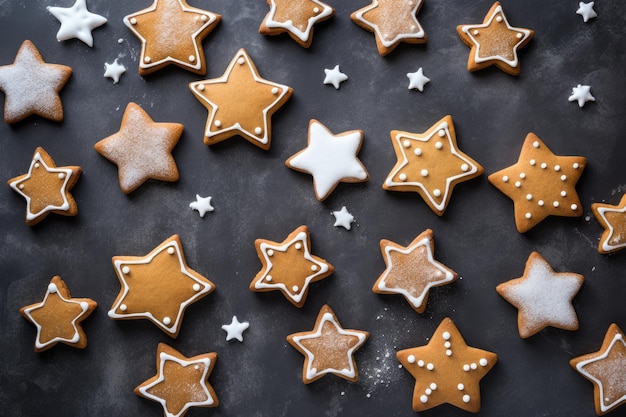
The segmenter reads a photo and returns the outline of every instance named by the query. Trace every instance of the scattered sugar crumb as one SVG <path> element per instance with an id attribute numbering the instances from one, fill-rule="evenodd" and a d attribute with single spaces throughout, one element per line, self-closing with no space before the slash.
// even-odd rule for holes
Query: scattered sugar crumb
<path id="1" fill-rule="evenodd" d="M 370 398 L 371 396 L 370 392 L 369 394 L 368 392 L 366 395 L 367 398 Z"/>
<path id="2" fill-rule="evenodd" d="M 121 44 L 125 41 L 124 40 L 123 38 L 119 38 L 118 41 L 119 44 Z"/>

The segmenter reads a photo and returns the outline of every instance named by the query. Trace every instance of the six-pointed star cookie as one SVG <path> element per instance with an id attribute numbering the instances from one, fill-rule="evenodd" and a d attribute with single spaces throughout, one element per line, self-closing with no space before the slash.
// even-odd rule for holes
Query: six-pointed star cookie
<path id="1" fill-rule="evenodd" d="M 87 339 L 81 324 L 93 311 L 98 304 L 89 298 L 72 298 L 66 285 L 59 276 L 54 276 L 48 286 L 47 291 L 42 302 L 21 308 L 20 313 L 28 320 L 36 326 L 37 332 L 34 348 L 36 352 L 40 352 L 51 348 L 60 342 L 81 349 L 87 347 Z"/>
<path id="2" fill-rule="evenodd" d="M 455 185 L 479 176 L 483 173 L 483 168 L 475 161 L 458 149 L 454 127 L 451 116 L 446 116 L 422 134 L 412 133 L 397 130 L 391 131 L 391 139 L 397 159 L 397 163 L 384 182 L 383 189 L 394 191 L 414 191 L 419 193 L 434 212 L 440 216 L 444 213 Z"/>
<path id="3" fill-rule="evenodd" d="M 386 270 L 379 277 L 373 287 L 373 292 L 381 294 L 401 294 L 418 313 L 423 313 L 426 307 L 429 290 L 433 287 L 444 285 L 456 280 L 459 276 L 453 271 L 434 259 L 433 255 L 434 249 L 433 230 L 427 229 L 418 236 L 406 247 L 387 240 L 381 240 L 380 245 L 386 266 Z"/>
<path id="4" fill-rule="evenodd" d="M 95 150 L 103 156 L 118 166 L 118 172 L 120 187 L 124 193 L 129 194 L 149 179 L 174 182 L 179 178 L 178 169 L 171 153 L 183 132 L 183 125 L 178 123 L 155 123 L 145 111 L 138 105 L 131 102 L 127 106 L 122 119 L 120 130 L 116 133 L 100 141 L 94 145 Z"/>
<path id="5" fill-rule="evenodd" d="M 5 121 L 10 124 L 18 122 L 31 115 L 35 114 L 54 121 L 63 121 L 63 109 L 59 94 L 60 90 L 64 87 L 72 73 L 72 69 L 67 66 L 46 63 L 33 43 L 27 40 L 20 47 L 13 64 L 0 66 L 0 90 L 5 93 L 4 117 Z"/>
<path id="6" fill-rule="evenodd" d="M 164 343 L 159 343 L 157 350 L 156 360 L 157 374 L 136 387 L 134 391 L 138 396 L 160 403 L 163 408 L 166 417 L 183 417 L 191 407 L 216 407 L 219 402 L 213 387 L 209 384 L 208 380 L 217 359 L 217 353 L 212 352 L 198 355 L 190 358 L 186 357 L 176 350 Z"/>
<path id="7" fill-rule="evenodd" d="M 358 380 L 358 371 L 354 357 L 354 352 L 362 346 L 369 336 L 368 332 L 359 330 L 345 329 L 341 326 L 334 312 L 328 305 L 324 305 L 319 313 L 313 330 L 304 332 L 294 333 L 286 337 L 287 341 L 305 357 L 303 369 L 302 379 L 305 384 L 311 383 L 327 374 L 333 374 L 353 382 Z"/>
<path id="8" fill-rule="evenodd" d="M 80 40 L 92 48 L 93 44 L 93 37 L 91 31 L 96 28 L 105 24 L 108 20 L 102 16 L 89 12 L 86 5 L 86 0 L 76 0 L 73 6 L 68 8 L 56 7 L 47 7 L 48 11 L 62 24 L 57 34 L 57 38 L 58 42 L 75 38 Z"/>
<path id="9" fill-rule="evenodd" d="M 54 213 L 66 216 L 75 216 L 78 212 L 77 205 L 70 191 L 76 183 L 81 173 L 81 168 L 77 166 L 69 166 L 57 167 L 48 153 L 43 148 L 37 147 L 27 173 L 11 179 L 8 182 L 9 186 L 23 197 L 26 201 L 26 224 L 33 226 L 40 222 L 50 213 Z"/>
<path id="10" fill-rule="evenodd" d="M 361 27 L 369 31 L 374 33 L 378 51 L 381 56 L 386 55 L 392 51 L 402 42 L 415 44 L 424 43 L 428 40 L 425 32 L 418 21 L 416 16 L 423 3 L 423 0 L 372 0 L 371 4 L 352 13 L 351 20 Z"/>
<path id="11" fill-rule="evenodd" d="M 495 364 L 498 358 L 495 353 L 468 346 L 457 328 L 450 318 L 445 318 L 438 327 L 427 345 L 403 350 L 397 352 L 397 358 L 402 365 L 416 379 L 412 403 L 414 411 L 419 412 L 447 403 L 470 412 L 478 412 L 480 408 L 480 391 L 479 382 Z"/>
<path id="12" fill-rule="evenodd" d="M 365 168 L 357 156 L 361 146 L 364 133 L 360 130 L 348 131 L 335 135 L 317 120 L 313 119 L 309 122 L 308 146 L 288 159 L 285 163 L 288 167 L 301 172 L 307 173 L 313 176 L 315 195 L 319 201 L 325 200 L 340 182 L 352 183 L 368 181 L 369 176 Z"/>
<path id="13" fill-rule="evenodd" d="M 599 253 L 606 254 L 617 251 L 626 247 L 626 194 L 624 194 L 617 206 L 601 203 L 593 203 L 591 207 L 593 214 L 596 219 L 604 229 L 598 247 Z"/>
<path id="14" fill-rule="evenodd" d="M 570 217 L 580 217 L 583 212 L 580 201 L 575 188 L 576 184 L 586 165 L 586 158 L 577 156 L 556 156 L 534 133 L 529 133 L 525 140 L 517 163 L 509 167 L 492 174 L 488 178 L 489 182 L 514 201 L 515 219 L 517 230 L 521 233 L 528 231 L 550 215 Z"/>
<path id="15" fill-rule="evenodd" d="M 244 49 L 240 49 L 233 58 L 222 77 L 189 83 L 189 87 L 198 100 L 207 108 L 208 112 L 204 141 L 205 145 L 211 145 L 240 134 L 245 139 L 264 150 L 269 149 L 271 142 L 271 117 L 291 96 L 293 91 L 290 87 L 272 82 L 261 78 L 253 62 Z"/>
<path id="16" fill-rule="evenodd" d="M 577 330 L 579 325 L 577 316 L 572 304 L 573 299 L 583 284 L 584 279 L 582 275 L 569 272 L 559 273 L 555 272 L 546 260 L 538 252 L 533 252 L 528 258 L 523 276 L 503 283 L 496 287 L 497 292 L 506 300 L 518 309 L 518 328 L 520 337 L 527 338 L 550 326 L 567 330 Z"/>
<path id="17" fill-rule="evenodd" d="M 584 377 L 594 384 L 594 394 L 595 410 L 598 415 L 603 415 L 626 403 L 626 342 L 624 334 L 614 322 L 608 329 L 601 347 L 599 351 L 574 358 L 570 361 L 570 365 Z"/>
<path id="18" fill-rule="evenodd" d="M 485 17 L 482 24 L 457 26 L 457 32 L 464 43 L 471 47 L 468 62 L 468 71 L 476 71 L 494 65 L 506 73 L 513 75 L 520 75 L 520 66 L 517 52 L 533 38 L 534 31 L 526 28 L 512 27 L 509 23 L 499 2 L 495 2 Z"/>
<path id="19" fill-rule="evenodd" d="M 159 245 L 146 256 L 116 256 L 112 258 L 114 268 L 121 285 L 121 289 L 108 314 L 113 319 L 139 319 L 144 318 L 151 321 L 171 337 L 176 338 L 180 329 L 184 312 L 187 307 L 213 291 L 215 287 L 212 282 L 187 266 L 179 236 L 173 235 Z"/>
<path id="20" fill-rule="evenodd" d="M 291 38 L 303 47 L 307 48 L 312 44 L 313 29 L 313 25 L 328 19 L 334 15 L 334 9 L 328 5 L 318 0 L 267 0 L 270 10 L 262 22 L 258 32 L 265 35 L 275 35 L 287 32 Z"/>
<path id="21" fill-rule="evenodd" d="M 143 76 L 158 70 L 168 65 L 173 64 L 197 74 L 206 74 L 205 58 L 202 46 L 202 41 L 214 28 L 222 20 L 220 15 L 201 9 L 189 6 L 185 0 L 154 0 L 153 4 L 149 7 L 127 16 L 123 20 L 126 25 L 142 43 L 141 53 L 139 60 L 139 74 Z"/>
<path id="22" fill-rule="evenodd" d="M 332 274 L 334 270 L 333 266 L 321 258 L 311 254 L 310 249 L 311 245 L 309 231 L 307 226 L 300 226 L 290 234 L 284 241 L 280 243 L 258 238 L 255 242 L 257 254 L 263 266 L 249 286 L 250 290 L 257 292 L 280 290 L 287 299 L 297 307 L 302 307 L 305 302 L 310 284 L 327 277 Z"/>

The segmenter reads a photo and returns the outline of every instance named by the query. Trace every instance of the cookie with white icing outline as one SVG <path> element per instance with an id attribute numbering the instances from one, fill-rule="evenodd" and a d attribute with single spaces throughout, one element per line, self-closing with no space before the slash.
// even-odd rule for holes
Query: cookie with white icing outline
<path id="1" fill-rule="evenodd" d="M 295 41 L 304 48 L 309 48 L 312 42 L 314 25 L 329 19 L 334 15 L 335 11 L 331 6 L 318 0 L 267 0 L 270 10 L 262 22 L 258 32 L 264 35 L 277 35 L 282 33 L 286 33 Z"/>
<path id="2" fill-rule="evenodd" d="M 598 252 L 604 254 L 612 253 L 620 250 L 626 247 L 626 194 L 624 194 L 621 199 L 618 205 L 613 205 L 602 203 L 593 203 L 591 207 L 593 215 L 604 230 L 601 236 L 598 246 Z"/>

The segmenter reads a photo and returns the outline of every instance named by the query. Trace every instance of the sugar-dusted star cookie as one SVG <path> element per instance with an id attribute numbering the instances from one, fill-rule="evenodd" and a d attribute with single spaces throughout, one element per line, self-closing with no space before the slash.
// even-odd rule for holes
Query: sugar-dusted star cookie
<path id="1" fill-rule="evenodd" d="M 533 38 L 534 31 L 526 28 L 514 27 L 510 25 L 499 2 L 495 2 L 485 17 L 482 24 L 464 25 L 457 26 L 457 32 L 464 43 L 471 47 L 468 62 L 468 71 L 475 71 L 493 65 L 511 75 L 520 75 L 520 65 L 517 52 Z"/>
<path id="2" fill-rule="evenodd" d="M 244 49 L 240 49 L 233 58 L 222 77 L 189 83 L 191 90 L 196 97 L 208 110 L 208 116 L 204 136 L 204 144 L 211 145 L 232 137 L 239 135 L 253 144 L 265 150 L 269 149 L 271 142 L 271 117 L 291 96 L 293 92 L 292 88 L 261 78 L 252 60 Z"/>
<path id="3" fill-rule="evenodd" d="M 347 210 L 346 206 L 342 206 L 342 208 L 338 211 L 332 211 L 332 215 L 336 218 L 333 226 L 338 227 L 342 227 L 347 230 L 351 230 L 351 225 L 355 220 L 354 216 Z"/>
<path id="4" fill-rule="evenodd" d="M 414 44 L 426 43 L 427 39 L 426 33 L 418 21 L 416 16 L 423 4 L 423 0 L 372 0 L 371 4 L 352 13 L 351 20 L 359 26 L 369 31 L 374 33 L 378 51 L 381 56 L 386 55 L 392 51 L 402 42 Z"/>
<path id="5" fill-rule="evenodd" d="M 257 254 L 262 264 L 262 268 L 249 285 L 250 291 L 263 292 L 280 290 L 287 300 L 297 307 L 302 307 L 306 300 L 310 284 L 327 277 L 332 274 L 334 270 L 333 266 L 323 259 L 311 254 L 310 249 L 311 248 L 309 231 L 308 227 L 303 225 L 294 230 L 285 240 L 280 243 L 264 239 L 256 239 L 255 244 Z"/>
<path id="6" fill-rule="evenodd" d="M 47 7 L 48 11 L 62 24 L 57 34 L 57 41 L 62 41 L 76 38 L 82 41 L 90 47 L 93 47 L 93 37 L 91 31 L 96 28 L 103 25 L 108 21 L 105 17 L 89 12 L 86 5 L 86 0 L 76 0 L 73 6 L 67 8 L 59 7 Z"/>
<path id="7" fill-rule="evenodd" d="M 497 292 L 506 300 L 518 309 L 518 328 L 520 337 L 527 338 L 550 326 L 566 330 L 577 330 L 579 325 L 577 316 L 572 304 L 573 299 L 583 284 L 584 279 L 582 275 L 570 272 L 556 273 L 547 261 L 538 252 L 532 252 L 527 261 L 523 276 L 500 284 L 496 288 Z"/>
<path id="8" fill-rule="evenodd" d="M 214 284 L 209 280 L 187 266 L 179 236 L 174 235 L 164 241 L 148 254 L 144 256 L 114 256 L 112 260 L 114 268 L 121 285 L 121 289 L 108 314 L 111 319 L 148 319 L 172 338 L 176 338 L 179 332 L 185 310 L 188 306 L 204 297 L 215 289 Z"/>
<path id="9" fill-rule="evenodd" d="M 37 328 L 37 333 L 34 346 L 35 351 L 41 352 L 53 347 L 58 343 L 63 343 L 70 346 L 83 349 L 87 346 L 87 338 L 81 324 L 93 311 L 98 303 L 88 298 L 72 298 L 64 281 L 58 276 L 54 276 L 47 288 L 46 293 L 42 302 L 21 308 L 20 313 Z"/>
<path id="10" fill-rule="evenodd" d="M 403 350 L 397 352 L 397 357 L 402 366 L 416 379 L 412 403 L 414 411 L 419 412 L 447 403 L 470 412 L 478 412 L 480 408 L 480 391 L 479 382 L 491 369 L 499 359 L 495 353 L 468 346 L 457 328 L 450 318 L 445 318 L 437 328 L 427 345 Z"/>
<path id="11" fill-rule="evenodd" d="M 302 379 L 306 385 L 328 374 L 332 374 L 350 381 L 358 381 L 358 371 L 354 354 L 365 342 L 370 335 L 367 331 L 344 329 L 339 322 L 334 312 L 328 305 L 324 305 L 319 312 L 314 328 L 310 331 L 294 333 L 287 336 L 287 341 L 304 356 Z"/>
<path id="12" fill-rule="evenodd" d="M 364 133 L 360 130 L 348 131 L 335 135 L 319 121 L 312 119 L 309 124 L 308 141 L 308 146 L 289 158 L 285 163 L 289 168 L 312 175 L 313 179 L 316 198 L 320 201 L 325 200 L 340 182 L 353 183 L 368 181 L 369 176 L 364 166 L 357 156 L 361 146 Z"/>
<path id="13" fill-rule="evenodd" d="M 313 34 L 313 26 L 332 17 L 335 11 L 331 6 L 319 0 L 267 0 L 270 10 L 262 22 L 258 32 L 264 35 L 277 35 L 282 33 L 286 33 L 301 46 L 307 48 L 311 46 Z"/>
<path id="14" fill-rule="evenodd" d="M 344 73 L 340 71 L 338 63 L 334 68 L 330 69 L 324 69 L 325 75 L 324 79 L 323 84 L 328 85 L 332 85 L 335 89 L 339 89 L 342 82 L 348 80 L 348 76 Z"/>
<path id="15" fill-rule="evenodd" d="M 224 325 L 220 328 L 227 332 L 226 341 L 231 341 L 229 340 L 235 339 L 239 341 L 239 342 L 243 342 L 243 332 L 249 328 L 249 322 L 245 321 L 243 322 L 239 322 L 236 316 L 233 316 L 230 324 Z"/>
<path id="16" fill-rule="evenodd" d="M 598 17 L 597 16 L 597 14 L 593 8 L 594 4 L 594 2 L 585 3 L 583 2 L 579 2 L 579 7 L 575 13 L 581 16 L 582 16 L 583 20 L 586 24 L 590 19 Z"/>
<path id="17" fill-rule="evenodd" d="M 509 167 L 492 174 L 488 178 L 489 182 L 514 201 L 515 219 L 517 230 L 521 233 L 528 231 L 549 216 L 580 217 L 583 212 L 575 187 L 586 165 L 586 158 L 578 156 L 556 156 L 534 133 L 529 133 L 525 140 L 517 163 Z"/>
<path id="18" fill-rule="evenodd" d="M 599 415 L 603 415 L 615 409 L 626 402 L 626 342 L 624 334 L 617 325 L 613 323 L 609 326 L 602 345 L 599 351 L 574 358 L 570 361 L 570 365 L 584 377 L 593 383 L 594 391 L 595 412 Z"/>
<path id="19" fill-rule="evenodd" d="M 165 417 L 183 417 L 191 407 L 216 407 L 219 401 L 215 392 L 208 380 L 217 359 L 217 353 L 207 353 L 188 358 L 173 348 L 164 343 L 158 343 L 156 361 L 157 374 L 137 386 L 134 391 L 139 396 L 160 403 L 163 408 Z"/>
<path id="20" fill-rule="evenodd" d="M 118 62 L 118 58 L 117 58 L 110 64 L 105 62 L 104 67 L 105 65 L 105 70 L 104 77 L 111 78 L 114 84 L 118 83 L 122 74 L 126 73 L 126 69 L 124 65 Z"/>
<path id="21" fill-rule="evenodd" d="M 46 63 L 35 46 L 31 41 L 27 40 L 20 47 L 13 64 L 0 66 L 0 89 L 5 95 L 4 116 L 5 122 L 10 124 L 18 122 L 31 115 L 37 115 L 57 122 L 63 120 L 63 108 L 59 93 L 67 82 L 72 73 L 72 68 L 63 65 Z"/>
<path id="22" fill-rule="evenodd" d="M 580 108 L 584 107 L 585 103 L 591 101 L 595 101 L 595 97 L 590 93 L 591 87 L 588 85 L 584 85 L 578 84 L 577 87 L 573 87 L 571 95 L 568 97 L 568 101 L 572 102 L 576 101 Z"/>
<path id="23" fill-rule="evenodd" d="M 9 186 L 23 197 L 26 201 L 26 224 L 33 226 L 46 218 L 48 214 L 54 213 L 66 216 L 75 216 L 79 212 L 75 200 L 70 192 L 77 181 L 82 171 L 79 166 L 66 166 L 58 167 L 48 153 L 39 146 L 35 151 L 27 173 L 11 179 L 8 182 Z"/>
<path id="24" fill-rule="evenodd" d="M 385 271 L 381 274 L 373 286 L 373 292 L 381 294 L 399 294 L 403 295 L 412 308 L 419 313 L 423 313 L 426 308 L 429 292 L 431 288 L 444 285 L 454 281 L 459 277 L 455 272 L 434 259 L 434 242 L 432 230 L 428 229 L 419 235 L 406 247 L 388 240 L 380 240 L 380 246 L 386 266 Z"/>
<path id="25" fill-rule="evenodd" d="M 221 19 L 220 15 L 209 11 L 189 6 L 186 0 L 154 0 L 153 4 L 147 8 L 124 17 L 124 23 L 142 43 L 141 53 L 139 59 L 139 75 L 144 76 L 172 64 L 197 74 L 206 74 L 206 68 L 205 57 L 201 42 L 217 25 Z"/>
<path id="26" fill-rule="evenodd" d="M 626 194 L 624 194 L 621 199 L 618 205 L 613 205 L 601 203 L 593 203 L 591 207 L 593 215 L 603 228 L 604 230 L 600 238 L 598 249 L 599 253 L 607 254 L 618 251 L 626 247 Z"/>
<path id="27" fill-rule="evenodd" d="M 184 126 L 178 123 L 155 123 L 145 111 L 138 105 L 132 102 L 127 105 L 118 132 L 98 142 L 94 145 L 95 150 L 107 159 L 117 165 L 120 187 L 124 193 L 128 194 L 136 189 L 149 179 L 173 182 L 179 179 L 178 169 L 171 153 L 183 132 Z"/>
<path id="28" fill-rule="evenodd" d="M 457 184 L 480 176 L 483 172 L 482 166 L 472 159 L 458 148 L 453 122 L 451 116 L 445 116 L 424 133 L 420 134 L 395 130 L 391 132 L 391 139 L 397 159 L 397 163 L 384 182 L 383 189 L 391 191 L 413 191 L 419 193 L 432 210 L 439 216 L 443 215 L 450 199 L 453 189 Z"/>

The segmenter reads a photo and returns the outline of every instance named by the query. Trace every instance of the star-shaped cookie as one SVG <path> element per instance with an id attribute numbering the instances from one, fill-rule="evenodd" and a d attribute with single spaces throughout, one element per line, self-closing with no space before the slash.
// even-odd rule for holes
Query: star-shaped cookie
<path id="1" fill-rule="evenodd" d="M 594 394 L 595 410 L 598 415 L 603 415 L 613 410 L 626 402 L 626 342 L 624 334 L 614 322 L 608 329 L 601 347 L 599 351 L 574 358 L 570 361 L 570 365 L 584 377 L 594 384 Z"/>
<path id="2" fill-rule="evenodd" d="M 518 50 L 525 46 L 533 37 L 534 31 L 526 28 L 514 27 L 510 25 L 499 2 L 495 2 L 485 17 L 482 24 L 466 25 L 457 25 L 457 32 L 464 43 L 471 47 L 468 62 L 468 71 L 476 71 L 492 65 L 511 75 L 520 75 L 520 65 L 518 57 Z"/>
<path id="3" fill-rule="evenodd" d="M 480 408 L 480 391 L 479 382 L 491 369 L 499 359 L 495 353 L 468 346 L 457 328 L 450 318 L 445 318 L 438 327 L 427 345 L 403 350 L 397 352 L 397 357 L 402 366 L 416 379 L 412 403 L 414 411 L 419 412 L 447 403 L 470 412 L 478 412 Z"/>
<path id="4" fill-rule="evenodd" d="M 290 87 L 272 82 L 261 78 L 252 60 L 244 49 L 240 49 L 233 58 L 222 77 L 189 83 L 189 87 L 198 100 L 207 108 L 208 112 L 204 141 L 205 145 L 211 145 L 237 135 L 241 136 L 253 144 L 265 150 L 269 149 L 271 142 L 271 117 L 291 96 L 293 91 Z"/>
<path id="5" fill-rule="evenodd" d="M 335 135 L 319 121 L 312 119 L 309 124 L 308 139 L 308 146 L 288 159 L 285 163 L 288 167 L 301 172 L 307 173 L 313 176 L 315 195 L 319 201 L 325 200 L 340 182 L 353 183 L 368 181 L 369 176 L 364 166 L 357 157 L 363 138 L 363 130 L 348 131 Z"/>
<path id="6" fill-rule="evenodd" d="M 267 0 L 270 10 L 262 22 L 258 32 L 264 35 L 276 35 L 282 33 L 288 33 L 290 37 L 300 45 L 307 48 L 312 44 L 313 26 L 334 16 L 334 9 L 329 5 L 318 0 Z"/>
<path id="7" fill-rule="evenodd" d="M 91 31 L 96 28 L 105 24 L 108 20 L 100 15 L 89 12 L 86 5 L 86 0 L 76 0 L 73 6 L 67 8 L 59 7 L 47 7 L 48 11 L 62 24 L 57 34 L 57 38 L 58 42 L 75 38 L 80 40 L 90 47 L 93 47 L 93 37 Z"/>
<path id="8" fill-rule="evenodd" d="M 257 254 L 262 264 L 262 268 L 250 284 L 249 289 L 256 292 L 263 292 L 280 290 L 287 300 L 297 307 L 302 307 L 306 300 L 310 284 L 327 277 L 332 274 L 334 270 L 333 266 L 321 258 L 311 254 L 310 249 L 311 248 L 309 231 L 308 227 L 303 225 L 294 230 L 285 240 L 279 243 L 264 239 L 256 239 L 255 244 Z"/>
<path id="9" fill-rule="evenodd" d="M 66 216 L 75 216 L 78 212 L 77 205 L 70 191 L 76 183 L 82 171 L 79 166 L 66 166 L 58 167 L 48 153 L 43 148 L 37 147 L 27 173 L 11 179 L 8 182 L 9 186 L 23 197 L 26 201 L 26 224 L 33 226 L 46 218 L 48 214 L 54 213 Z"/>
<path id="10" fill-rule="evenodd" d="M 601 203 L 593 203 L 591 207 L 593 215 L 604 229 L 598 247 L 599 253 L 608 254 L 623 249 L 626 245 L 626 194 L 624 194 L 621 199 L 618 205 L 612 205 Z"/>
<path id="11" fill-rule="evenodd" d="M 385 270 L 380 276 L 372 288 L 373 292 L 381 294 L 399 294 L 403 295 L 412 308 L 420 314 L 425 311 L 430 288 L 447 284 L 456 280 L 459 276 L 453 271 L 434 259 L 434 243 L 432 230 L 427 229 L 414 239 L 409 245 L 405 247 L 388 240 L 381 240 L 380 245 L 386 266 Z"/>
<path id="12" fill-rule="evenodd" d="M 56 122 L 63 120 L 63 109 L 59 94 L 60 90 L 64 87 L 72 73 L 72 69 L 68 66 L 46 63 L 37 49 L 31 41 L 27 40 L 20 47 L 13 64 L 0 66 L 0 90 L 5 93 L 4 117 L 5 121 L 10 124 L 18 122 L 31 115 L 35 114 Z"/>
<path id="13" fill-rule="evenodd" d="M 213 388 L 207 380 L 210 375 L 217 359 L 217 353 L 212 352 L 198 355 L 190 358 L 186 357 L 176 350 L 164 343 L 159 343 L 157 350 L 156 361 L 157 374 L 136 387 L 134 391 L 138 396 L 160 403 L 163 408 L 165 417 L 183 417 L 191 407 L 216 407 L 219 401 Z"/>
<path id="14" fill-rule="evenodd" d="M 138 105 L 131 102 L 127 106 L 122 119 L 120 130 L 116 133 L 100 141 L 94 145 L 95 150 L 107 159 L 117 165 L 120 187 L 124 193 L 129 194 L 149 179 L 174 182 L 179 178 L 178 169 L 171 153 L 183 132 L 184 126 L 178 123 L 155 123 L 145 111 Z"/>
<path id="15" fill-rule="evenodd" d="M 221 20 L 221 15 L 201 9 L 189 6 L 186 0 L 154 0 L 153 4 L 149 7 L 124 17 L 123 21 L 126 25 L 141 42 L 142 46 L 139 61 L 139 74 L 143 76 L 151 73 L 169 65 L 173 64 L 197 74 L 206 74 L 206 65 L 202 42 Z"/>
<path id="16" fill-rule="evenodd" d="M 215 289 L 213 283 L 187 266 L 179 236 L 174 234 L 145 256 L 114 256 L 112 260 L 114 268 L 121 285 L 121 289 L 108 314 L 111 319 L 147 319 L 151 321 L 172 338 L 176 338 L 179 332 L 185 309 L 191 304 L 201 299 Z"/>
<path id="17" fill-rule="evenodd" d="M 416 16 L 423 3 L 423 0 L 372 0 L 371 4 L 352 13 L 351 20 L 359 26 L 369 31 L 374 33 L 378 51 L 381 56 L 386 55 L 392 51 L 402 42 L 414 44 L 426 43 L 427 39 L 426 33 L 418 21 Z"/>
<path id="18" fill-rule="evenodd" d="M 21 308 L 20 313 L 36 327 L 37 331 L 34 348 L 38 353 L 53 347 L 58 343 L 63 343 L 70 346 L 83 349 L 87 346 L 87 338 L 81 324 L 93 311 L 98 304 L 89 298 L 72 298 L 64 281 L 58 276 L 54 276 L 48 286 L 46 293 L 42 302 Z"/>
<path id="19" fill-rule="evenodd" d="M 488 178 L 489 182 L 514 202 L 516 229 L 521 233 L 528 231 L 549 216 L 580 217 L 583 212 L 575 187 L 586 165 L 586 158 L 577 156 L 556 156 L 534 133 L 529 133 L 525 140 L 517 163 L 509 167 L 492 174 Z"/>
<path id="20" fill-rule="evenodd" d="M 328 374 L 333 374 L 353 382 L 358 380 L 358 371 L 354 357 L 354 352 L 362 346 L 369 336 L 368 332 L 359 330 L 345 329 L 341 326 L 334 312 L 328 305 L 324 305 L 318 314 L 314 329 L 310 331 L 294 333 L 287 336 L 287 341 L 305 357 L 303 369 L 302 380 L 306 385 Z"/>
<path id="21" fill-rule="evenodd" d="M 445 116 L 423 134 L 413 133 L 395 130 L 391 132 L 391 139 L 397 159 L 397 163 L 384 182 L 383 189 L 393 191 L 414 191 L 420 194 L 425 201 L 436 214 L 441 216 L 445 211 L 455 185 L 480 176 L 483 172 L 482 166 L 472 159 L 458 148 L 453 122 L 451 116 Z"/>
<path id="22" fill-rule="evenodd" d="M 518 309 L 518 328 L 520 337 L 527 338 L 550 326 L 566 330 L 577 330 L 579 325 L 577 316 L 572 304 L 573 299 L 583 284 L 584 277 L 579 274 L 568 272 L 557 273 L 539 253 L 533 252 L 528 258 L 523 276 L 503 283 L 496 287 L 497 292 L 506 300 Z"/>

